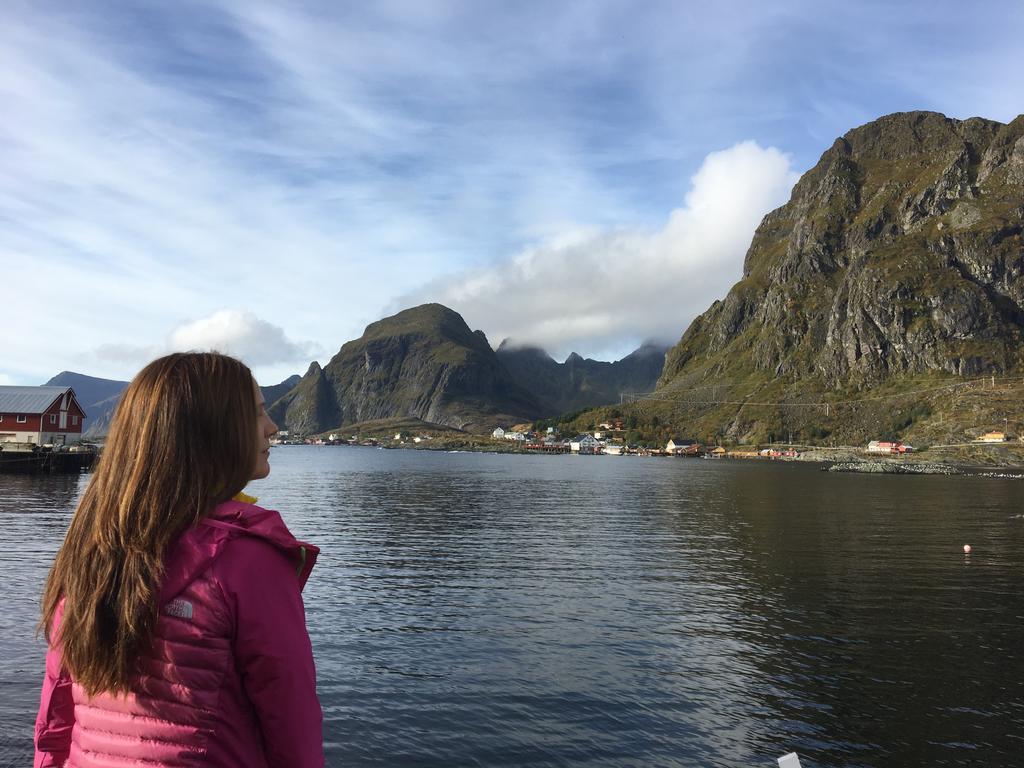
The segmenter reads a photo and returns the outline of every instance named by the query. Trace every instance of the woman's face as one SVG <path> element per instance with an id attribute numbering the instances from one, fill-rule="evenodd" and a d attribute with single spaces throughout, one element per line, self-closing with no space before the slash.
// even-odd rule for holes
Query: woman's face
<path id="1" fill-rule="evenodd" d="M 252 480 L 266 478 L 270 472 L 269 456 L 270 446 L 269 438 L 278 431 L 277 426 L 267 414 L 265 408 L 264 398 L 254 379 L 253 384 L 258 413 L 256 442 L 257 448 L 257 453 L 252 475 Z"/>

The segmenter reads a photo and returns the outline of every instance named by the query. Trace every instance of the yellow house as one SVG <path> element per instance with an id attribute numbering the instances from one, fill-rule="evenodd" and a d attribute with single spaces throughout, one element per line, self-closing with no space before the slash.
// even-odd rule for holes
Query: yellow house
<path id="1" fill-rule="evenodd" d="M 751 451 L 735 450 L 728 453 L 728 456 L 735 458 L 749 459 L 758 458 L 759 456 L 758 451 Z"/>
<path id="2" fill-rule="evenodd" d="M 1000 443 L 1006 441 L 1006 434 L 1002 431 L 989 431 L 977 438 L 974 442 L 989 443 Z"/>

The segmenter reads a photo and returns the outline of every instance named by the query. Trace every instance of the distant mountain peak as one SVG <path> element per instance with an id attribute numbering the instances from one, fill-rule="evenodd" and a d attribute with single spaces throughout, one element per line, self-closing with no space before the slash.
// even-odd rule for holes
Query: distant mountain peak
<path id="1" fill-rule="evenodd" d="M 635 355 L 659 354 L 663 355 L 671 348 L 672 344 L 653 340 L 645 340 L 639 347 L 630 354 Z"/>
<path id="2" fill-rule="evenodd" d="M 503 342 L 497 354 L 518 384 L 534 393 L 541 401 L 548 415 L 556 415 L 585 408 L 619 403 L 622 393 L 651 392 L 662 370 L 666 347 L 643 346 L 618 361 L 609 362 L 586 359 L 574 351 L 561 363 L 556 362 L 548 353 L 536 347 L 511 345 Z"/>
<path id="3" fill-rule="evenodd" d="M 126 386 L 127 382 L 96 377 L 71 371 L 65 370 L 50 379 L 45 386 L 75 386 L 76 381 L 80 385 L 87 382 L 101 385 L 108 384 L 114 388 Z"/>
<path id="4" fill-rule="evenodd" d="M 444 332 L 454 332 L 458 334 L 472 334 L 471 330 L 461 315 L 440 303 L 428 303 L 405 309 L 369 324 L 363 334 L 363 338 L 380 335 L 394 335 L 426 329 Z"/>
<path id="5" fill-rule="evenodd" d="M 537 402 L 511 380 L 482 332 L 471 330 L 459 314 L 436 302 L 406 309 L 368 325 L 362 337 L 346 342 L 325 367 L 313 366 L 293 390 L 276 402 L 270 414 L 280 423 L 295 432 L 312 434 L 355 423 L 402 417 L 479 432 L 490 432 L 498 423 L 527 421 L 541 415 Z"/>
<path id="6" fill-rule="evenodd" d="M 548 352 L 538 345 L 533 344 L 516 342 L 509 338 L 505 338 L 499 345 L 496 351 L 501 354 L 512 354 L 534 356 L 553 360 Z"/>

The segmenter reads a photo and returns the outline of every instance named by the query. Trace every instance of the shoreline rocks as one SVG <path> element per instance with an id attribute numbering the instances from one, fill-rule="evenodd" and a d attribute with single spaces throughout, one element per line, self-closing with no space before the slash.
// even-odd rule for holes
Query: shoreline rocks
<path id="1" fill-rule="evenodd" d="M 926 474 L 959 475 L 964 473 L 952 465 L 928 463 L 903 463 L 880 461 L 859 461 L 857 462 L 838 462 L 828 467 L 826 471 L 833 472 L 873 473 L 884 474 Z"/>

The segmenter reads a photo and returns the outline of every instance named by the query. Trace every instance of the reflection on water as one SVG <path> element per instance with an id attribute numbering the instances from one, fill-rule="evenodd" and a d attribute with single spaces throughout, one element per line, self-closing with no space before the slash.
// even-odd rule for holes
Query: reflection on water
<path id="1" fill-rule="evenodd" d="M 267 505 L 280 509 L 296 534 L 324 550 L 306 592 L 308 619 L 317 659 L 329 765 L 772 765 L 783 752 L 798 751 L 805 766 L 1010 765 L 1019 761 L 1024 713 L 1024 657 L 1019 640 L 1024 604 L 1015 585 L 1024 557 L 1021 482 L 1001 479 L 826 474 L 806 466 L 621 457 L 505 456 L 282 446 L 272 452 L 273 474 L 250 489 Z M 0 668 L 5 726 L 0 759 L 26 760 L 42 653 L 31 635 L 42 580 L 80 486 L 77 478 L 19 478 L 0 476 L 1 568 L 12 609 L 0 618 L 6 648 Z"/>

